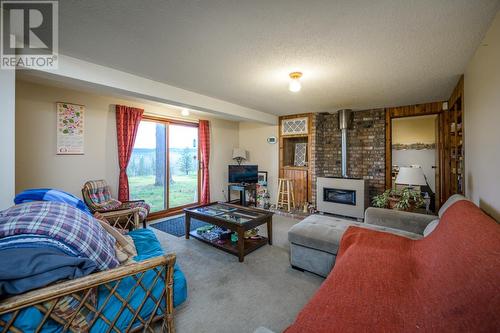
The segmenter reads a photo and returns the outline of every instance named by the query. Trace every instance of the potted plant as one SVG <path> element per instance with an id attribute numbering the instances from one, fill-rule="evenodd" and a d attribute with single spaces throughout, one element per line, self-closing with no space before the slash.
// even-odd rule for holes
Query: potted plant
<path id="1" fill-rule="evenodd" d="M 424 200 L 420 192 L 414 190 L 410 188 L 404 188 L 400 190 L 387 190 L 383 193 L 374 197 L 372 203 L 374 207 L 394 209 L 406 211 L 413 211 L 418 208 L 424 205 Z"/>
<path id="2" fill-rule="evenodd" d="M 381 194 L 374 196 L 372 200 L 372 205 L 375 207 L 382 208 L 386 208 L 390 205 L 389 204 L 390 197 L 392 190 L 386 190 Z"/>

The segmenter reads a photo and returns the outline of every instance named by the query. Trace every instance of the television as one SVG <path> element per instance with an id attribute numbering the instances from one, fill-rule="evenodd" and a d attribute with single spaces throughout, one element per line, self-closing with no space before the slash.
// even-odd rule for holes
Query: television
<path id="1" fill-rule="evenodd" d="M 228 179 L 229 183 L 258 183 L 258 165 L 229 165 L 228 175 Z"/>

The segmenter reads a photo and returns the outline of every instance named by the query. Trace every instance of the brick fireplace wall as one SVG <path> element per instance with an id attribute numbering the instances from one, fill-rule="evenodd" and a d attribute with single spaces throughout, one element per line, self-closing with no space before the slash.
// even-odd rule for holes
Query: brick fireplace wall
<path id="1" fill-rule="evenodd" d="M 348 176 L 355 178 L 364 178 L 368 183 L 370 201 L 374 195 L 381 193 L 385 190 L 385 113 L 384 108 L 353 112 L 353 120 L 352 127 L 348 131 Z M 316 177 L 330 176 L 341 177 L 341 133 L 338 127 L 338 114 L 318 113 L 313 115 L 313 130 L 314 138 L 311 145 L 312 179 L 312 201 L 316 206 Z"/>

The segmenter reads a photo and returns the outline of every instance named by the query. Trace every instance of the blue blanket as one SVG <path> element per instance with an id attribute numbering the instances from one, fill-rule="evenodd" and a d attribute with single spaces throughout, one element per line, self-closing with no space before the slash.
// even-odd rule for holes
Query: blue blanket
<path id="1" fill-rule="evenodd" d="M 128 234 L 133 238 L 138 254 L 134 259 L 137 261 L 141 261 L 164 254 L 159 242 L 151 229 L 137 229 Z M 129 305 L 136 310 L 141 304 L 146 294 L 142 288 L 137 288 L 132 292 L 135 280 L 132 276 L 121 280 L 117 290 L 120 296 L 129 300 Z M 34 332 L 38 324 L 43 317 L 42 313 L 34 307 L 30 307 L 20 312 L 15 321 L 15 326 L 23 332 Z M 185 277 L 176 263 L 174 271 L 174 306 L 178 306 L 186 300 L 187 296 L 187 285 Z M 111 297 L 103 312 L 107 319 L 113 322 L 123 304 L 115 297 Z M 126 308 L 116 320 L 116 327 L 121 331 L 125 331 L 133 317 L 131 312 Z M 150 296 L 139 311 L 142 318 L 149 318 L 154 308 L 154 303 Z M 41 331 L 44 332 L 61 332 L 63 327 L 50 319 Z M 102 307 L 106 298 L 109 294 L 109 290 L 103 286 L 98 287 L 98 310 Z M 106 332 L 109 326 L 102 320 L 98 319 L 91 329 L 90 333 Z M 142 280 L 143 285 L 147 287 L 151 287 L 154 281 L 155 272 L 151 271 L 146 271 Z M 159 279 L 152 289 L 152 295 L 158 299 L 164 290 L 165 284 Z M 162 314 L 165 308 L 165 303 L 163 302 L 160 309 L 157 310 L 158 316 Z M 4 315 L 0 317 L 4 322 L 10 319 L 11 315 Z M 139 326 L 140 322 L 136 319 L 131 328 Z M 136 275 L 140 278 L 141 274 Z"/>
<path id="2" fill-rule="evenodd" d="M 9 295 L 19 294 L 48 285 L 57 281 L 65 279 L 72 279 L 88 275 L 98 268 L 92 260 L 85 258 L 70 256 L 56 248 L 52 247 L 40 247 L 36 246 L 32 247 L 1 249 L 0 254 L 0 284 L 0 298 Z"/>
<path id="3" fill-rule="evenodd" d="M 38 188 L 34 189 L 28 189 L 23 191 L 15 196 L 14 201 L 16 205 L 27 202 L 38 201 L 52 201 L 65 203 L 79 209 L 87 214 L 92 215 L 90 211 L 86 205 L 82 200 L 75 196 L 69 193 L 60 190 L 47 188 Z"/>

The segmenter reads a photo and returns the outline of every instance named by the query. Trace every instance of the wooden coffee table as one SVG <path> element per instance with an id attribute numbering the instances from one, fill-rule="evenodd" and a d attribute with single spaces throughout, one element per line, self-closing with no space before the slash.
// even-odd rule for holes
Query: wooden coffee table
<path id="1" fill-rule="evenodd" d="M 272 219 L 273 213 L 263 210 L 225 203 L 212 203 L 214 204 L 205 205 L 184 209 L 185 215 L 186 239 L 190 239 L 190 236 L 219 249 L 239 257 L 239 262 L 244 262 L 244 256 L 266 244 L 272 245 Z M 225 228 L 237 233 L 238 237 L 237 243 L 232 243 L 230 239 L 223 242 L 216 240 L 208 240 L 197 234 L 196 230 L 190 231 L 190 226 L 191 218 L 193 218 L 217 226 Z M 268 237 L 263 237 L 259 239 L 244 239 L 244 232 L 267 223 L 267 229 Z"/>

